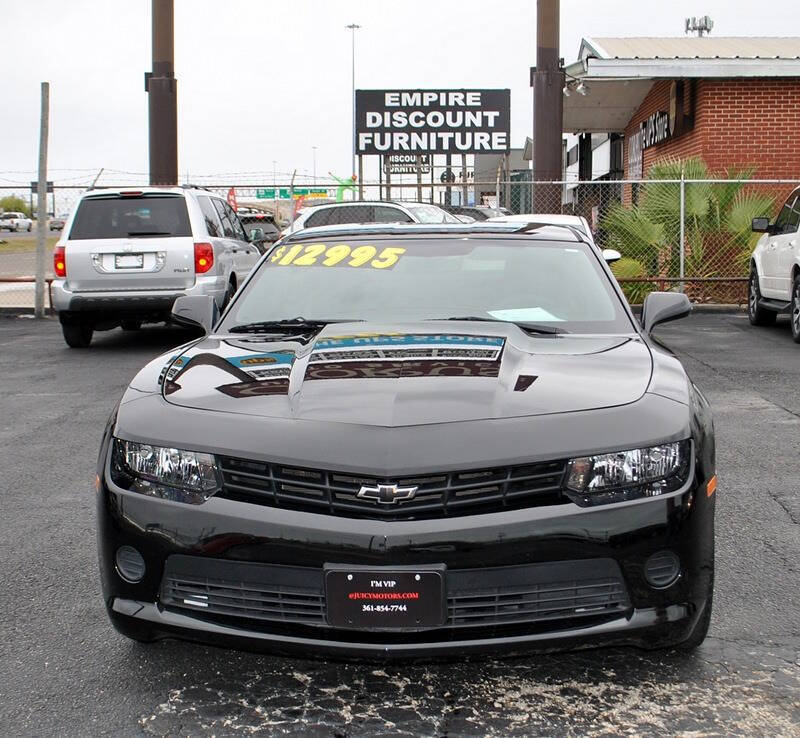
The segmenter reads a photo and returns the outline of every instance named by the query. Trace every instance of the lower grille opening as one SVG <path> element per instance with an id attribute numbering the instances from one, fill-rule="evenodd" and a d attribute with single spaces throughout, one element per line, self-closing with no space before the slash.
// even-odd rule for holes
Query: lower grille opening
<path id="1" fill-rule="evenodd" d="M 413 634 L 413 639 L 420 642 L 466 638 L 481 638 L 586 626 L 618 617 L 631 608 L 628 594 L 617 563 L 610 559 L 592 559 L 477 569 L 449 569 L 445 574 L 447 618 L 444 626 Z M 332 628 L 327 624 L 323 568 L 283 566 L 178 555 L 167 559 L 160 596 L 162 606 L 202 619 L 250 630 L 347 641 L 404 642 L 409 634 L 385 632 L 377 633 Z"/>

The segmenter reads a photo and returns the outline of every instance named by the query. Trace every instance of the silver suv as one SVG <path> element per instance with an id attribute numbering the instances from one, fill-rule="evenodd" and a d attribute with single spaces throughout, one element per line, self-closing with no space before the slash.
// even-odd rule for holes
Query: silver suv
<path id="1" fill-rule="evenodd" d="M 54 254 L 53 305 L 58 312 L 66 344 L 72 347 L 88 347 L 95 330 L 108 330 L 120 326 L 126 330 L 136 330 L 145 322 L 168 321 L 175 298 L 185 295 L 211 295 L 221 311 L 260 257 L 263 232 L 255 228 L 248 236 L 234 211 L 224 199 L 207 190 L 186 187 L 148 188 L 133 190 L 91 190 L 84 194 L 67 222 Z"/>

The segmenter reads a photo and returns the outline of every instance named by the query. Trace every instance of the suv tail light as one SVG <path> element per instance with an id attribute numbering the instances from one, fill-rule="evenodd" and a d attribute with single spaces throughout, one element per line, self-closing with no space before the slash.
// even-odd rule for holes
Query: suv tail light
<path id="1" fill-rule="evenodd" d="M 194 260 L 196 273 L 204 273 L 210 270 L 213 265 L 214 261 L 213 247 L 210 243 L 196 242 L 194 245 Z"/>
<path id="2" fill-rule="evenodd" d="M 66 277 L 65 247 L 62 245 L 56 245 L 53 252 L 53 258 L 54 272 L 57 277 Z"/>

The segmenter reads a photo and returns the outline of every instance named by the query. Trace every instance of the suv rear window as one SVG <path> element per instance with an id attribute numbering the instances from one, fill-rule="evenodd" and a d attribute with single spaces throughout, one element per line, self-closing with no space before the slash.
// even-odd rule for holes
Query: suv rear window
<path id="1" fill-rule="evenodd" d="M 139 197 L 118 196 L 86 198 L 80 202 L 69 236 L 70 240 L 148 237 L 152 236 L 169 237 L 192 236 L 185 199 L 180 196 L 143 195 Z"/>

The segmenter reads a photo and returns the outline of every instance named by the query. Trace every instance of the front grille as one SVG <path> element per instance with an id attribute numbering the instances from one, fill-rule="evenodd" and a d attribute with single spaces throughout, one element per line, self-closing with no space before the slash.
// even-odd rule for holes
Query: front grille
<path id="1" fill-rule="evenodd" d="M 575 622 L 579 620 L 615 617 L 629 608 L 630 603 L 618 564 L 610 559 L 592 559 L 517 566 L 445 571 L 447 610 L 446 629 L 459 630 L 476 627 L 481 632 L 494 627 L 533 625 L 550 621 Z M 161 603 L 166 607 L 189 611 L 197 616 L 230 622 L 267 621 L 272 625 L 327 627 L 324 577 L 322 568 L 282 566 L 174 555 L 167 560 L 161 590 Z"/>
<path id="2" fill-rule="evenodd" d="M 357 518 L 386 519 L 424 519 L 466 515 L 562 503 L 567 501 L 560 493 L 565 467 L 564 460 L 486 469 L 454 471 L 395 478 L 356 475 L 336 471 L 308 469 L 228 457 L 219 457 L 224 486 L 216 496 L 275 507 Z M 380 484 L 395 484 L 400 487 L 418 487 L 414 498 L 389 504 L 357 497 L 362 486 L 374 487 Z"/>
<path id="3" fill-rule="evenodd" d="M 161 601 L 165 606 L 191 610 L 217 616 L 256 620 L 264 620 L 295 624 L 324 625 L 325 621 L 324 593 L 320 587 L 303 586 L 308 570 L 300 567 L 268 566 L 247 563 L 197 559 L 183 556 L 172 556 L 168 561 L 161 586 Z"/>
<path id="4" fill-rule="evenodd" d="M 491 625 L 532 622 L 589 615 L 600 615 L 624 611 L 627 606 L 627 599 L 623 582 L 618 578 L 607 578 L 601 580 L 554 582 L 521 588 L 502 589 L 498 588 L 481 593 L 464 593 L 448 598 L 448 621 L 452 627 L 473 627 L 481 625 Z"/>

